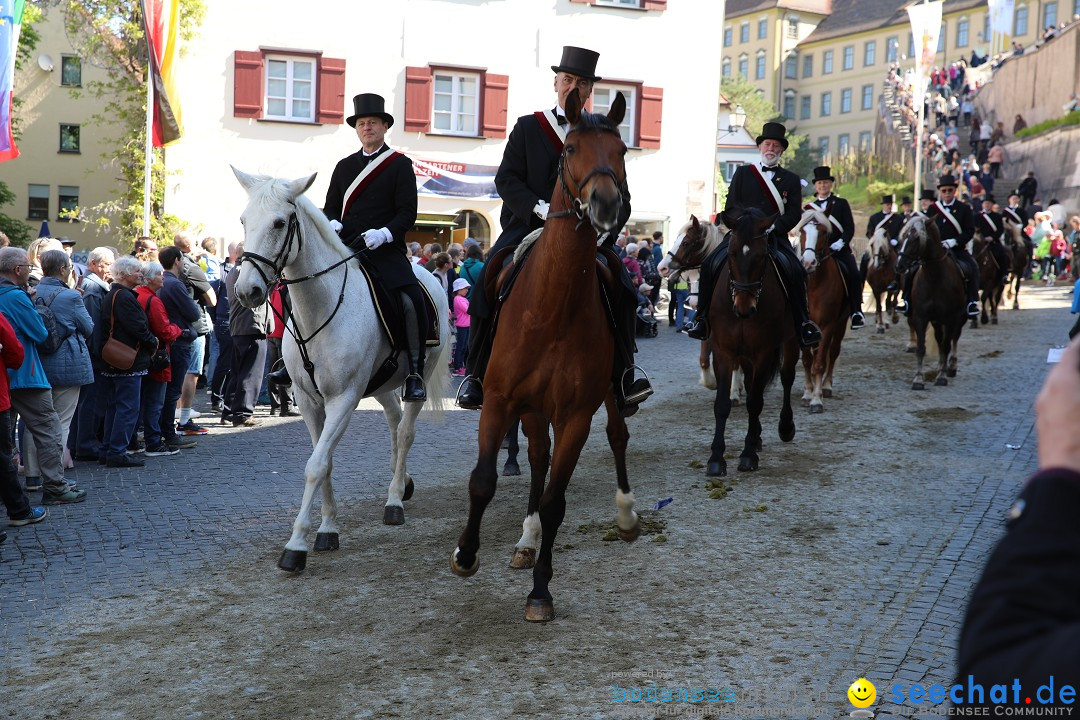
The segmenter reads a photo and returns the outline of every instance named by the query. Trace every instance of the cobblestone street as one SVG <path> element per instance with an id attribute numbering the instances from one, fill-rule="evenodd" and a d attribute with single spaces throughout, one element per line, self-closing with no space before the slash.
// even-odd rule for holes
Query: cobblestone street
<path id="1" fill-rule="evenodd" d="M 464 523 L 479 414 L 453 411 L 439 424 L 422 417 L 408 465 L 417 485 L 402 528 L 380 524 L 390 468 L 386 424 L 380 411 L 359 409 L 334 458 L 341 533 L 341 552 L 311 555 L 304 575 L 288 578 L 274 567 L 299 506 L 310 441 L 301 419 L 269 419 L 258 429 L 212 429 L 196 448 L 125 471 L 80 462 L 70 476 L 90 493 L 86 504 L 52 508 L 45 523 L 9 530 L 0 563 L 0 680 L 6 688 L 0 718 L 433 717 L 655 717 L 715 711 L 729 717 L 841 718 L 852 709 L 845 696 L 849 683 L 863 675 L 878 687 L 877 718 L 927 717 L 945 710 L 888 704 L 893 685 L 951 683 L 966 597 L 1001 531 L 1005 511 L 1036 462 L 1032 404 L 1045 374 L 1047 349 L 1068 340 L 1070 288 L 1023 288 L 1021 311 L 1002 310 L 1001 325 L 963 331 L 958 376 L 947 386 L 911 391 L 915 357 L 904 353 L 907 323 L 876 336 L 872 323 L 846 340 L 825 414 L 812 416 L 799 403 L 801 366 L 793 393 L 798 434 L 789 446 L 777 441 L 778 386 L 767 392 L 760 471 L 733 473 L 746 424 L 744 408 L 734 410 L 727 430 L 730 476 L 725 497 L 711 500 L 703 469 L 712 435 L 712 393 L 697 385 L 697 345 L 662 322 L 658 339 L 639 339 L 639 362 L 653 375 L 657 393 L 630 422 L 629 472 L 640 510 L 672 497 L 674 502 L 651 514 L 667 542 L 646 534 L 634 546 L 603 541 L 613 513 L 614 474 L 600 413 L 573 480 L 555 557 L 555 622 L 528 626 L 520 615 L 532 576 L 505 568 L 526 506 L 527 480 L 504 478 L 484 522 L 481 571 L 469 581 L 451 577 L 446 560 Z M 734 689 L 736 704 L 619 702 L 617 692 L 654 683 L 673 687 Z"/>

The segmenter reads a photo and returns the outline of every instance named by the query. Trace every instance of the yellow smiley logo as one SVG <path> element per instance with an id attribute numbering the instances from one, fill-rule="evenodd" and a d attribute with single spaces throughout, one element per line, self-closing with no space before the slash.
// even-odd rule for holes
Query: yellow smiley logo
<path id="1" fill-rule="evenodd" d="M 876 698 L 876 689 L 874 685 L 864 678 L 859 678 L 849 687 L 847 695 L 851 704 L 857 708 L 866 708 L 873 704 Z"/>

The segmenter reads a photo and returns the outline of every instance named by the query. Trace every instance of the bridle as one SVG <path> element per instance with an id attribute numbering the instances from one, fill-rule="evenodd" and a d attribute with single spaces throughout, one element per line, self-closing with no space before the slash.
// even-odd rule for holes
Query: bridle
<path id="1" fill-rule="evenodd" d="M 603 176 L 610 177 L 619 193 L 621 201 L 626 202 L 622 189 L 624 183 L 620 181 L 612 168 L 608 166 L 598 166 L 589 171 L 580 182 L 575 179 L 569 168 L 569 163 L 564 142 L 564 147 L 560 156 L 558 166 L 558 175 L 567 209 L 549 213 L 547 219 L 575 216 L 579 221 L 575 227 L 576 232 L 586 221 L 585 214 L 588 208 L 588 203 L 581 200 L 581 194 L 590 180 L 597 176 Z M 606 127 L 592 129 L 613 134 L 621 137 L 616 129 Z M 571 191 L 567 178 L 575 186 L 577 190 Z M 568 135 L 579 130 L 572 129 Z"/>
<path id="2" fill-rule="evenodd" d="M 282 314 L 271 303 L 271 310 L 296 342 L 306 371 L 316 392 L 321 396 L 314 374 L 314 367 L 307 349 L 307 344 L 329 325 L 343 305 L 349 272 L 348 262 L 366 254 L 365 247 L 323 269 L 302 277 L 290 280 L 283 278 L 283 270 L 292 255 L 293 244 L 295 240 L 297 256 L 302 251 L 303 239 L 297 214 L 295 210 L 289 216 L 285 240 L 276 256 L 272 260 L 263 255 L 245 250 L 241 255 L 241 260 L 251 260 L 255 269 L 266 285 L 268 296 L 275 283 L 287 286 L 301 283 L 321 276 L 343 265 L 346 267 L 336 304 L 329 316 L 321 325 L 305 338 L 296 326 L 296 319 L 290 314 L 291 325 Z M 263 265 L 273 274 L 269 275 L 264 271 Z M 296 207 L 295 202 L 289 201 L 290 206 Z"/>
<path id="3" fill-rule="evenodd" d="M 742 292 L 749 293 L 753 293 L 753 298 L 755 302 L 760 298 L 764 288 L 764 279 L 765 273 L 763 272 L 762 277 L 753 282 L 745 282 L 737 281 L 733 278 L 729 267 L 729 287 L 733 304 L 734 304 L 737 293 Z M 768 230 L 764 232 L 751 237 L 749 241 L 767 238 Z M 768 259 L 768 250 L 766 250 L 766 259 Z"/>

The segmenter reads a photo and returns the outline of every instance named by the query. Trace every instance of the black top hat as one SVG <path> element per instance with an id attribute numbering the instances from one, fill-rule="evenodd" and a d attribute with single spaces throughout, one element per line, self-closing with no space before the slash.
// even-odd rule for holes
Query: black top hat
<path id="1" fill-rule="evenodd" d="M 835 178 L 831 175 L 831 168 L 828 166 L 820 166 L 813 169 L 813 181 L 816 182 L 822 180 L 826 180 L 835 182 Z"/>
<path id="2" fill-rule="evenodd" d="M 958 186 L 958 183 L 954 177 L 950 174 L 945 174 L 938 180 L 937 187 L 939 188 L 946 187 L 950 186 L 954 188 Z"/>
<path id="3" fill-rule="evenodd" d="M 595 74 L 599 53 L 583 48 L 572 46 L 563 46 L 562 56 L 559 64 L 550 68 L 555 72 L 564 72 L 596 82 L 603 79 Z"/>
<path id="4" fill-rule="evenodd" d="M 894 198 L 892 194 L 882 196 L 881 204 L 888 204 L 890 205 L 894 203 Z"/>
<path id="5" fill-rule="evenodd" d="M 995 203 L 996 201 L 992 194 L 988 193 L 986 193 L 983 198 L 983 202 L 988 202 Z"/>
<path id="6" fill-rule="evenodd" d="M 921 190 L 920 200 L 927 200 L 934 201 L 937 199 L 936 194 L 934 190 L 927 188 Z"/>
<path id="7" fill-rule="evenodd" d="M 782 143 L 784 150 L 787 150 L 789 144 L 786 138 L 786 128 L 783 124 L 776 122 L 766 122 L 763 126 L 761 133 L 754 142 L 759 146 L 765 139 L 773 139 Z"/>
<path id="8" fill-rule="evenodd" d="M 902 196 L 901 201 L 901 205 L 908 205 L 912 204 L 912 199 L 908 196 Z"/>
<path id="9" fill-rule="evenodd" d="M 60 240 L 61 244 L 65 246 L 73 246 L 77 244 L 77 241 L 71 239 L 67 237 L 62 237 L 58 240 Z"/>
<path id="10" fill-rule="evenodd" d="M 378 117 L 386 122 L 390 128 L 394 124 L 394 120 L 393 116 L 385 112 L 385 102 L 383 97 L 379 95 L 371 93 L 365 93 L 354 96 L 353 100 L 354 108 L 354 114 L 346 119 L 347 124 L 355 128 L 357 118 L 371 116 Z"/>

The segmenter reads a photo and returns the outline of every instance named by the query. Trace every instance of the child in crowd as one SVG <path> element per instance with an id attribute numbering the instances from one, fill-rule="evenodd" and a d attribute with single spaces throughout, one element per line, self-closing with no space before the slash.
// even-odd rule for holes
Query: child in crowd
<path id="1" fill-rule="evenodd" d="M 456 331 L 456 342 L 453 363 L 453 374 L 459 376 L 466 375 L 465 363 L 468 350 L 469 339 L 470 317 L 468 312 L 469 304 L 467 297 L 471 286 L 469 282 L 463 278 L 455 279 L 452 286 L 453 300 L 453 305 L 452 309 L 455 321 Z"/>

